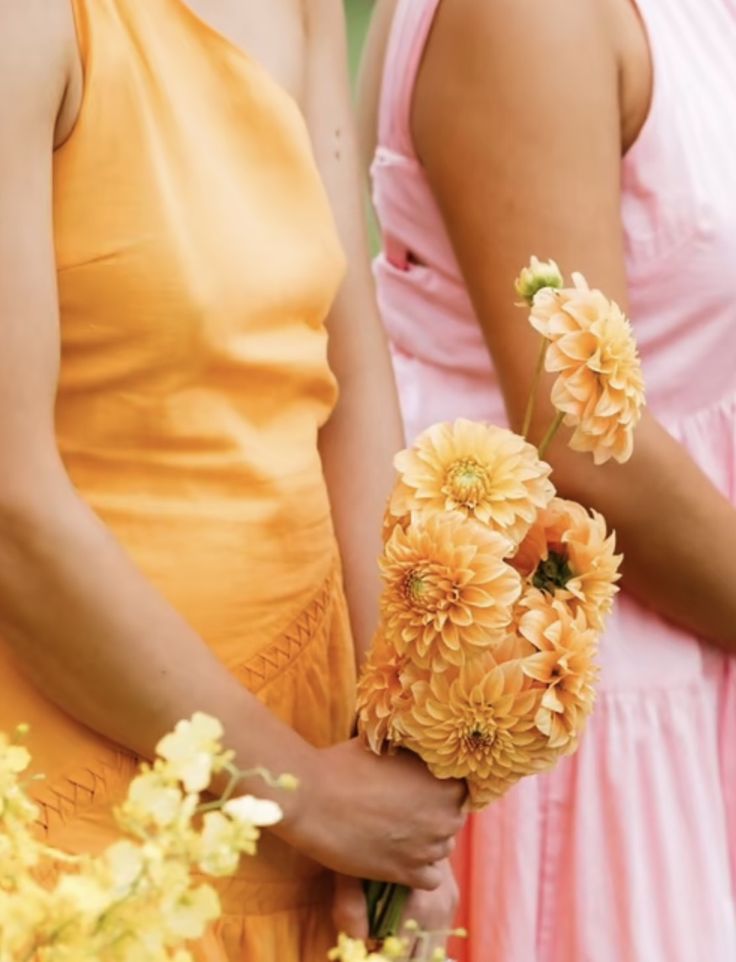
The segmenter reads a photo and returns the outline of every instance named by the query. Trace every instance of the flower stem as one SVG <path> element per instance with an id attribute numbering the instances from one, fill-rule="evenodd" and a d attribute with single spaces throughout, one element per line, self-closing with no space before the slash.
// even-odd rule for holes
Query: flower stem
<path id="1" fill-rule="evenodd" d="M 224 791 L 221 796 L 210 802 L 197 805 L 196 814 L 201 815 L 211 811 L 219 810 L 223 807 L 225 803 L 231 799 L 239 783 L 246 774 L 236 770 L 228 770 L 230 774 L 230 778 Z"/>
<path id="2" fill-rule="evenodd" d="M 522 436 L 527 440 L 531 425 L 539 383 L 544 366 L 544 363 L 550 342 L 548 338 L 542 338 L 541 346 L 534 373 L 529 397 L 526 409 L 522 430 Z"/>
<path id="3" fill-rule="evenodd" d="M 221 795 L 212 801 L 198 805 L 196 812 L 199 815 L 215 810 L 220 810 L 226 802 L 232 798 L 239 784 L 246 779 L 261 778 L 268 786 L 276 788 L 280 787 L 278 781 L 265 768 L 257 768 L 246 770 L 241 770 L 232 765 L 226 765 L 223 770 L 227 772 L 230 776 L 226 787 Z"/>
<path id="4" fill-rule="evenodd" d="M 410 889 L 400 885 L 391 883 L 369 882 L 365 887 L 368 909 L 370 938 L 381 942 L 391 936 L 398 934 L 401 924 L 405 907 L 410 894 Z"/>
<path id="5" fill-rule="evenodd" d="M 547 450 L 562 424 L 564 419 L 564 412 L 558 412 L 549 429 L 543 439 L 538 448 L 540 458 L 544 457 Z"/>

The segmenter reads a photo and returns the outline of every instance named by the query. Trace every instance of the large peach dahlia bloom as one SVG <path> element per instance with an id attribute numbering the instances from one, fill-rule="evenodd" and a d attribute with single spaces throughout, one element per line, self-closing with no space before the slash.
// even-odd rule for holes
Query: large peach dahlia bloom
<path id="1" fill-rule="evenodd" d="M 372 751 L 378 754 L 385 748 L 397 741 L 396 720 L 411 703 L 410 685 L 420 677 L 420 671 L 404 656 L 400 655 L 387 639 L 382 626 L 375 637 L 358 682 L 357 697 L 357 707 L 359 728 Z"/>
<path id="2" fill-rule="evenodd" d="M 556 601 L 549 605 L 529 608 L 520 619 L 519 632 L 536 650 L 536 654 L 525 657 L 522 662 L 522 670 L 527 676 L 546 687 L 535 717 L 536 728 L 548 739 L 549 747 L 555 751 L 569 753 L 575 750 L 585 722 L 592 711 L 595 698 L 594 684 L 598 676 L 596 661 L 598 633 L 588 626 L 582 610 L 573 617 L 563 602 Z"/>
<path id="3" fill-rule="evenodd" d="M 522 438 L 507 430 L 491 425 L 460 419 L 454 422 L 434 425 L 420 435 L 412 447 L 396 455 L 395 465 L 401 477 L 391 501 L 390 512 L 397 517 L 414 510 L 458 511 L 483 523 L 504 534 L 517 544 L 523 538 L 536 516 L 537 510 L 547 505 L 555 493 L 549 478 L 551 468 L 539 459 L 536 449 Z"/>
<path id="4" fill-rule="evenodd" d="M 458 513 L 417 515 L 407 529 L 397 526 L 386 544 L 384 554 L 379 562 L 385 585 L 381 600 L 381 607 L 386 633 L 400 655 L 408 655 L 415 664 L 441 671 L 449 664 L 460 665 L 467 659 L 497 644 L 512 619 L 512 610 L 521 593 L 521 577 L 504 559 L 509 551 L 509 542 L 500 535 Z"/>
<path id="5" fill-rule="evenodd" d="M 582 609 L 589 625 L 599 631 L 603 630 L 605 619 L 611 609 L 616 592 L 622 556 L 615 553 L 615 535 L 607 532 L 605 520 L 597 511 L 590 513 L 576 502 L 555 498 L 547 509 L 540 512 L 537 520 L 511 562 L 527 580 L 529 586 L 521 602 L 522 607 L 531 596 L 532 604 L 543 604 L 545 599 L 566 601 L 573 614 Z"/>
<path id="6" fill-rule="evenodd" d="M 472 807 L 481 807 L 502 794 L 523 776 L 548 767 L 552 760 L 545 736 L 535 724 L 544 691 L 523 671 L 521 659 L 500 662 L 490 653 L 442 673 L 436 673 L 412 686 L 412 707 L 402 717 L 399 726 L 402 744 L 420 755 L 436 777 L 467 779 Z"/>
<path id="7" fill-rule="evenodd" d="M 630 323 L 617 304 L 610 301 L 598 290 L 591 290 L 582 275 L 574 275 L 575 288 L 558 291 L 545 289 L 536 294 L 529 321 L 550 342 L 545 363 L 547 371 L 559 374 L 552 390 L 552 403 L 564 416 L 564 424 L 575 429 L 570 444 L 574 450 L 592 453 L 596 464 L 604 463 L 611 458 L 623 463 L 630 458 L 633 448 L 633 431 L 640 420 L 644 403 L 644 382 L 636 344 Z"/>

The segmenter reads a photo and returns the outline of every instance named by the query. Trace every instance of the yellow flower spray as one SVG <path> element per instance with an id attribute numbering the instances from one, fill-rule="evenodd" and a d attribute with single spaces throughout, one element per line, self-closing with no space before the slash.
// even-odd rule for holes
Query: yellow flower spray
<path id="1" fill-rule="evenodd" d="M 73 857 L 42 844 L 33 827 L 39 814 L 22 781 L 31 759 L 22 744 L 23 730 L 19 728 L 12 738 L 0 734 L 0 962 L 192 962 L 186 944 L 201 937 L 209 923 L 220 915 L 218 895 L 211 885 L 193 880 L 193 870 L 215 877 L 233 873 L 242 855 L 254 855 L 261 828 L 279 822 L 282 813 L 276 802 L 235 795 L 241 779 L 259 774 L 271 784 L 286 789 L 296 787 L 288 776 L 274 781 L 264 772 L 242 772 L 233 764 L 233 754 L 221 748 L 222 728 L 216 720 L 199 712 L 161 740 L 154 765 L 145 765 L 130 786 L 127 798 L 116 814 L 121 830 L 128 835 L 97 856 Z M 228 774 L 229 783 L 221 799 L 205 802 L 200 798 L 214 774 Z"/>
<path id="2" fill-rule="evenodd" d="M 328 955 L 329 962 L 411 962 L 448 962 L 446 951 L 439 946 L 432 948 L 432 944 L 438 940 L 446 941 L 450 936 L 465 938 L 467 934 L 463 929 L 432 933 L 422 932 L 416 922 L 409 920 L 402 926 L 400 935 L 390 935 L 383 940 L 380 949 L 370 950 L 362 940 L 354 940 L 343 934 L 339 938 L 338 944 Z"/>

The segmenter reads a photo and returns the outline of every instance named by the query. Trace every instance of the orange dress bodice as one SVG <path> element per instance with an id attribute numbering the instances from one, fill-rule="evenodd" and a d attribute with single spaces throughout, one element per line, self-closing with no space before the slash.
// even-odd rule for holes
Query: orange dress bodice
<path id="1" fill-rule="evenodd" d="M 76 129 L 54 156 L 54 222 L 61 324 L 61 366 L 56 412 L 58 446 L 73 483 L 141 570 L 236 675 L 304 737 L 322 746 L 348 736 L 351 722 L 354 662 L 328 499 L 316 440 L 336 401 L 336 382 L 328 366 L 325 318 L 345 268 L 341 248 L 298 105 L 250 57 L 199 19 L 181 0 L 74 0 L 85 90 Z M 114 836 L 111 808 L 124 792 L 135 760 L 45 700 L 0 647 L 0 730 L 29 721 L 36 766 L 48 775 L 37 790 L 50 840 L 73 851 L 99 847 Z M 259 858 L 246 860 L 237 878 L 223 884 L 224 919 L 198 952 L 204 961 L 310 962 L 322 959 L 330 941 L 328 873 L 272 838 L 266 838 Z"/>

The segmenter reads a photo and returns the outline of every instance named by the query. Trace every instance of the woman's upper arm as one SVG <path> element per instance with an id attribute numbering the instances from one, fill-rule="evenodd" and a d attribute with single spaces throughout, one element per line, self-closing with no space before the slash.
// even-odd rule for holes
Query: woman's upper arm
<path id="1" fill-rule="evenodd" d="M 577 269 L 626 308 L 626 284 L 623 254 L 619 187 L 621 159 L 618 62 L 604 5 L 600 0 L 554 0 L 541 6 L 537 0 L 443 0 L 417 84 L 413 116 L 415 138 L 496 365 L 514 425 L 519 427 L 538 346 L 537 338 L 514 305 L 513 279 L 532 254 L 556 259 L 565 273 Z"/>
<path id="2" fill-rule="evenodd" d="M 55 455 L 53 440 L 53 413 L 59 354 L 58 311 L 52 225 L 52 160 L 56 123 L 68 79 L 69 51 L 69 4 L 47 0 L 26 0 L 22 3 L 0 4 L 0 441 L 3 469 L 0 475 L 0 498 L 20 493 L 29 479 L 40 476 Z"/>
<path id="3" fill-rule="evenodd" d="M 374 287 L 370 269 L 370 258 L 363 187 L 348 72 L 345 16 L 341 0 L 304 0 L 308 30 L 308 71 L 305 109 L 318 166 L 331 201 L 348 264 L 347 276 L 329 319 L 331 335 L 331 360 L 339 379 L 343 380 L 371 368 L 371 360 L 381 365 L 386 349 L 375 305 Z"/>

